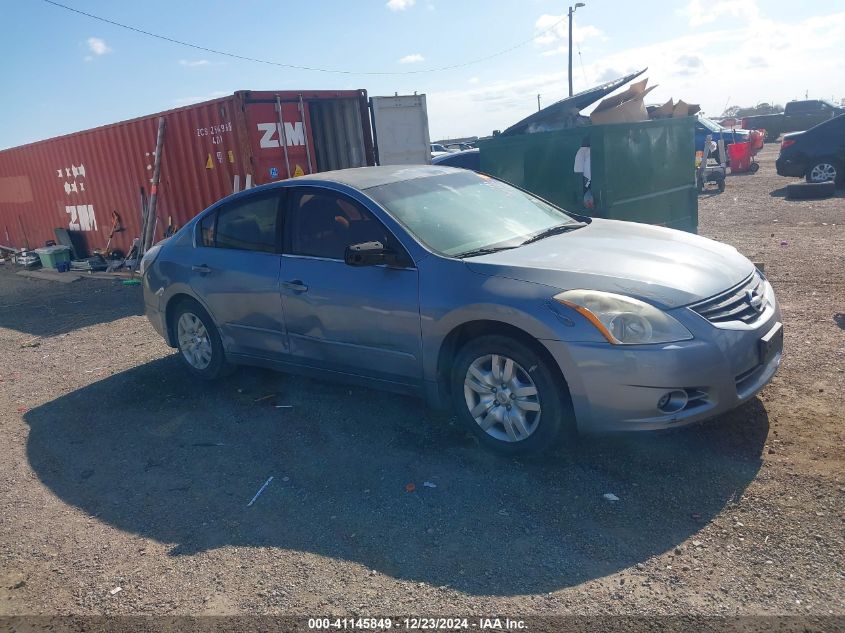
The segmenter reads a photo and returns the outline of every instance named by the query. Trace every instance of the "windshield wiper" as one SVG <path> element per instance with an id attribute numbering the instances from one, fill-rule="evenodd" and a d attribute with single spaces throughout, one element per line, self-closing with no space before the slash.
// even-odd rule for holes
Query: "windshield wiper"
<path id="1" fill-rule="evenodd" d="M 524 245 L 536 242 L 551 236 L 556 235 L 587 226 L 587 223 L 571 223 L 569 224 L 558 225 L 545 230 L 538 234 L 533 236 L 520 244 Z"/>
<path id="2" fill-rule="evenodd" d="M 489 254 L 505 250 L 516 248 L 516 246 L 499 246 L 497 247 L 484 247 L 468 251 L 454 255 L 457 258 L 462 258 L 478 256 Z"/>

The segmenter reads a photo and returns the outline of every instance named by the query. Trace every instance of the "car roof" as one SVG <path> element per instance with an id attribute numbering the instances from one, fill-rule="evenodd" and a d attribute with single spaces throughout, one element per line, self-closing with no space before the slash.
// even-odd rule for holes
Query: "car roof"
<path id="1" fill-rule="evenodd" d="M 443 162 L 449 161 L 455 159 L 455 157 L 464 156 L 471 154 L 479 154 L 480 152 L 479 148 L 470 148 L 472 149 L 463 150 L 458 152 L 454 152 L 446 155 L 439 156 L 432 158 L 432 164 L 437 165 Z"/>
<path id="2" fill-rule="evenodd" d="M 282 181 L 296 187 L 296 183 L 316 183 L 325 182 L 340 183 L 361 190 L 365 190 L 370 188 L 403 181 L 444 175 L 456 172 L 455 168 L 426 165 L 395 165 L 391 166 L 362 167 L 323 172 L 308 176 Z"/>

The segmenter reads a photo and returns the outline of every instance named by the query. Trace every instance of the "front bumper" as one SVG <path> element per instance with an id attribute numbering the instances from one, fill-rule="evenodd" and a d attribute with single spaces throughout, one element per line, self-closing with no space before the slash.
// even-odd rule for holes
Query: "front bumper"
<path id="1" fill-rule="evenodd" d="M 542 340 L 559 364 L 568 384 L 579 431 L 657 430 L 679 427 L 716 416 L 732 409 L 752 398 L 773 378 L 781 361 L 782 342 L 764 362 L 759 356 L 760 339 L 781 321 L 779 309 L 775 309 L 753 328 L 738 330 L 717 328 L 699 316 L 692 340 L 663 345 L 617 346 L 604 343 L 578 343 Z M 688 395 L 687 404 L 675 413 L 662 413 L 657 405 L 662 395 L 674 390 L 683 391 Z"/>

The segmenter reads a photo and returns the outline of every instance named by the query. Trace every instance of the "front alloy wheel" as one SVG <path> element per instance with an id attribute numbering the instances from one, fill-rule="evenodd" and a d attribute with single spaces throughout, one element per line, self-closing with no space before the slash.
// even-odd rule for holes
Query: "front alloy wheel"
<path id="1" fill-rule="evenodd" d="M 567 387 L 552 359 L 534 344 L 501 335 L 484 335 L 472 339 L 460 348 L 453 360 L 451 374 L 451 392 L 455 410 L 460 421 L 482 444 L 497 451 L 509 454 L 537 452 L 555 447 L 563 429 L 572 430 L 574 426 L 574 417 Z"/>
<path id="2" fill-rule="evenodd" d="M 539 426 L 542 410 L 537 387 L 528 372 L 510 357 L 496 354 L 488 354 L 478 358 L 469 365 L 464 382 L 464 397 L 471 416 L 483 431 L 496 440 L 507 442 L 517 442 L 527 439 Z"/>

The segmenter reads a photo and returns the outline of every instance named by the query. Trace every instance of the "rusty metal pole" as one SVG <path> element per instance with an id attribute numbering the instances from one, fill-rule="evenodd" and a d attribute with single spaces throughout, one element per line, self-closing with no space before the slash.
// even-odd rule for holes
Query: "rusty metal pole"
<path id="1" fill-rule="evenodd" d="M 154 237 L 156 211 L 158 194 L 158 187 L 160 180 L 160 172 L 165 130 L 165 117 L 159 117 L 158 122 L 158 129 L 155 152 L 153 174 L 151 185 L 151 191 L 147 209 L 147 215 L 144 234 L 141 241 L 141 256 L 153 245 Z"/>
<path id="2" fill-rule="evenodd" d="M 276 107 L 278 118 L 278 120 L 280 143 L 284 151 L 284 157 L 288 179 L 290 179 L 292 175 L 290 168 L 288 149 L 284 119 L 283 120 L 282 106 L 280 96 L 276 93 Z"/>
<path id="3" fill-rule="evenodd" d="M 24 243 L 27 250 L 31 249 L 30 248 L 29 242 L 20 215 L 18 215 L 18 222 L 24 239 Z"/>
<path id="4" fill-rule="evenodd" d="M 306 124 L 306 116 L 302 94 L 300 92 L 299 97 L 299 110 L 301 115 L 303 127 L 303 131 L 305 142 L 306 156 L 307 154 L 308 173 L 312 174 L 311 159 L 311 155 L 308 137 L 308 130 Z"/>

